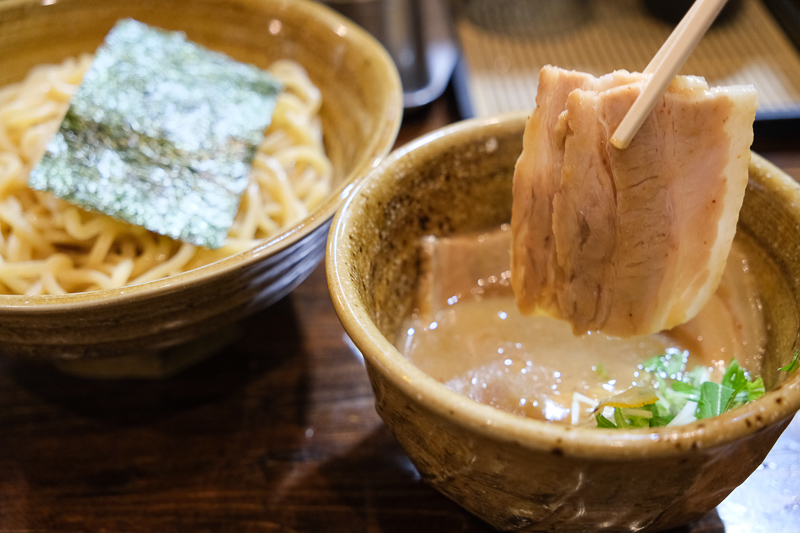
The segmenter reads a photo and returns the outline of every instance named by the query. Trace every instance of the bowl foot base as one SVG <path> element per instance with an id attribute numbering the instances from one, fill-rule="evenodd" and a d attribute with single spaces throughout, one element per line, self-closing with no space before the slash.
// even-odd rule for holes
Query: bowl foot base
<path id="1" fill-rule="evenodd" d="M 243 327 L 239 324 L 232 324 L 188 343 L 164 349 L 163 350 L 89 359 L 66 359 L 55 362 L 55 366 L 63 373 L 79 377 L 95 379 L 161 379 L 168 378 L 193 366 L 209 358 L 242 336 Z"/>

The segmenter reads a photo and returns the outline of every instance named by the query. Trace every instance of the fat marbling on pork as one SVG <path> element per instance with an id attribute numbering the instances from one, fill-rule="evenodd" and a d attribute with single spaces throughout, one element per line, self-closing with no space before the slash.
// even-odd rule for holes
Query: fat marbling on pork
<path id="1" fill-rule="evenodd" d="M 624 337 L 657 332 L 683 323 L 695 316 L 716 290 L 732 243 L 747 182 L 757 96 L 752 86 L 710 88 L 701 77 L 677 76 L 627 148 L 621 151 L 610 144 L 610 137 L 641 90 L 647 75 L 618 71 L 599 77 L 546 65 L 540 73 L 536 107 L 527 124 L 513 182 L 511 282 L 522 313 L 542 312 L 570 321 L 576 334 L 593 330 Z"/>

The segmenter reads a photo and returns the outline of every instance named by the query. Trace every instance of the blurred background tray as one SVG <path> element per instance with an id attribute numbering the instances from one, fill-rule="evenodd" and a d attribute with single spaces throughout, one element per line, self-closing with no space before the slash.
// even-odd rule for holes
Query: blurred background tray
<path id="1" fill-rule="evenodd" d="M 406 111 L 412 111 L 427 105 L 440 96 L 446 89 L 458 58 L 458 51 L 453 38 L 451 25 L 448 19 L 446 0 L 320 0 L 357 23 L 379 39 L 394 61 L 400 74 L 404 95 L 404 107 Z"/>
<path id="2" fill-rule="evenodd" d="M 675 22 L 654 16 L 653 6 L 682 3 L 674 0 L 557 0 L 460 0 L 454 3 L 453 14 L 456 33 L 463 51 L 453 84 L 462 117 L 485 116 L 534 107 L 539 68 L 547 63 L 600 75 L 617 69 L 642 70 L 672 31 Z M 756 119 L 756 138 L 779 137 L 789 142 L 800 138 L 800 4 L 797 0 L 730 0 L 727 9 L 705 36 L 681 72 L 705 76 L 711 85 L 754 84 L 759 94 L 759 109 Z"/>

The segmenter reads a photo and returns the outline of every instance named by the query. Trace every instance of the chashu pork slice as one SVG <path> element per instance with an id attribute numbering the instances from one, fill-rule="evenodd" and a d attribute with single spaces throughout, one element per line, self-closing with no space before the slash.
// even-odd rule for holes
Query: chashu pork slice
<path id="1" fill-rule="evenodd" d="M 551 144 L 525 145 L 514 175 L 514 202 L 512 214 L 512 285 L 522 312 L 539 310 L 570 321 L 576 333 L 599 331 L 621 337 L 652 333 L 684 323 L 696 315 L 716 290 L 732 243 L 748 177 L 748 168 L 757 96 L 753 87 L 709 88 L 702 78 L 681 76 L 676 78 L 626 150 L 618 150 L 607 141 L 643 87 L 644 75 L 619 72 L 599 78 L 591 78 L 565 95 L 543 94 L 542 103 L 554 109 L 536 109 L 533 116 L 557 117 L 551 127 Z M 574 80 L 575 73 L 549 67 L 539 76 L 546 79 L 544 90 L 559 84 L 547 78 Z M 530 119 L 525 136 L 540 137 L 544 124 Z M 537 249 L 530 237 L 533 225 L 547 247 Z M 549 206 L 531 205 L 531 197 L 543 203 L 543 197 L 550 198 Z"/>
<path id="2" fill-rule="evenodd" d="M 555 287 L 556 259 L 552 226 L 552 209 L 554 197 L 561 185 L 561 172 L 564 159 L 565 122 L 563 114 L 568 97 L 576 89 L 602 90 L 643 80 L 643 75 L 620 71 L 598 78 L 586 73 L 566 70 L 547 65 L 541 69 L 536 99 L 536 109 L 529 119 L 523 135 L 523 150 L 517 162 L 513 183 L 513 199 L 511 229 L 513 237 L 512 256 L 512 284 L 520 310 L 525 314 L 540 310 L 559 316 Z"/>

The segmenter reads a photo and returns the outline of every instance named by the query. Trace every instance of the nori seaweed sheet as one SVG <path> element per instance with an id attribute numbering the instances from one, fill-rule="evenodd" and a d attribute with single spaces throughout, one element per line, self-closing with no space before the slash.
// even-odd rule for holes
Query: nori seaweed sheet
<path id="1" fill-rule="evenodd" d="M 131 19 L 119 21 L 106 38 L 72 100 L 60 130 L 47 146 L 46 154 L 29 176 L 29 187 L 50 192 L 63 199 L 186 242 L 214 249 L 223 245 L 247 185 L 251 161 L 270 121 L 281 84 L 269 73 L 188 41 L 183 33 L 158 30 Z"/>

